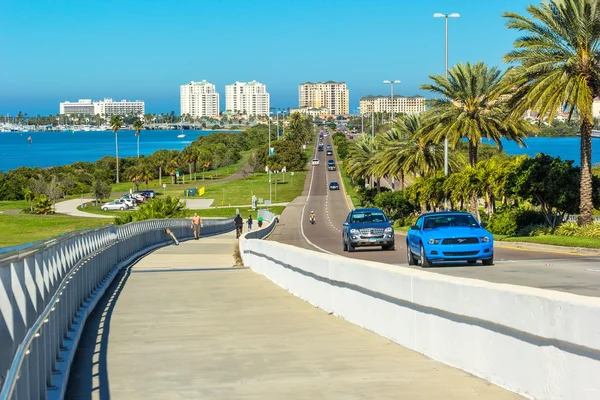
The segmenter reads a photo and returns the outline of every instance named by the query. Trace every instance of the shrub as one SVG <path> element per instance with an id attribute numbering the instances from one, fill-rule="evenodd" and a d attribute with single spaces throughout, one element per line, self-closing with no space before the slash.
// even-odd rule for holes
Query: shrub
<path id="1" fill-rule="evenodd" d="M 517 231 L 516 236 L 540 236 L 547 235 L 552 233 L 552 229 L 546 225 L 542 224 L 536 224 L 532 225 L 529 225 L 522 228 Z"/>
<path id="2" fill-rule="evenodd" d="M 521 230 L 528 226 L 539 225 L 544 225 L 545 221 L 544 214 L 536 210 L 511 207 L 510 207 L 500 209 L 490 217 L 488 228 L 489 231 L 494 234 L 505 235 L 516 235 Z"/>
<path id="3" fill-rule="evenodd" d="M 556 235 L 565 236 L 578 236 L 579 227 L 577 223 L 575 222 L 565 222 L 556 229 L 555 233 Z"/>
<path id="4" fill-rule="evenodd" d="M 417 211 L 417 207 L 408 200 L 402 191 L 385 191 L 378 194 L 374 197 L 374 203 L 376 207 L 381 208 L 388 217 L 396 221 L 400 221 L 403 225 L 405 219 Z"/>

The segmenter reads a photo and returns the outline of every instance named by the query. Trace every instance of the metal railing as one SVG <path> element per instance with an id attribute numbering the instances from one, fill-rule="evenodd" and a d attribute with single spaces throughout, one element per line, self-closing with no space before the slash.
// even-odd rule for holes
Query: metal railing
<path id="1" fill-rule="evenodd" d="M 168 244 L 173 239 L 164 232 L 168 227 L 179 240 L 187 240 L 193 236 L 190 219 L 167 219 L 142 221 L 119 226 L 109 226 L 74 232 L 52 239 L 38 242 L 30 246 L 0 254 L 0 400 L 63 398 L 72 359 L 86 318 L 120 269 L 152 249 Z M 202 236 L 228 232 L 234 229 L 233 219 L 205 219 Z"/>

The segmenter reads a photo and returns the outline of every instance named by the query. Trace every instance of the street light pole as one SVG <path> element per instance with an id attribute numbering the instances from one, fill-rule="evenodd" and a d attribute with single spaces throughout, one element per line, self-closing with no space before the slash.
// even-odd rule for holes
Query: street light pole
<path id="1" fill-rule="evenodd" d="M 391 90 L 391 120 L 393 123 L 394 119 L 394 92 L 393 90 L 394 84 L 398 84 L 402 82 L 399 80 L 384 80 L 383 83 L 386 84 L 390 84 Z"/>
<path id="2" fill-rule="evenodd" d="M 271 118 L 271 111 L 269 111 L 268 122 L 268 151 L 267 160 L 270 155 L 271 151 L 271 126 L 270 122 Z M 272 190 L 271 183 L 271 172 L 269 168 L 268 167 L 268 161 L 267 163 L 268 176 L 269 184 L 269 189 L 270 195 L 269 200 L 271 203 L 272 197 L 272 193 L 271 195 Z"/>
<path id="3" fill-rule="evenodd" d="M 455 13 L 447 14 L 439 13 L 435 13 L 433 17 L 436 18 L 445 18 L 445 73 L 446 79 L 448 76 L 448 18 L 459 18 L 461 14 Z M 445 137 L 444 144 L 444 171 L 446 177 L 449 173 L 448 150 L 448 139 L 449 138 Z M 447 203 L 447 199 L 445 199 L 444 203 L 444 207 L 447 211 L 448 208 Z"/>

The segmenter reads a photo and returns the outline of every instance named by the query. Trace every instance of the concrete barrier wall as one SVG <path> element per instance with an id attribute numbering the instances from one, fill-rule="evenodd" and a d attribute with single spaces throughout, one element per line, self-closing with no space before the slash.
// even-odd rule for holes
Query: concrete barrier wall
<path id="1" fill-rule="evenodd" d="M 245 264 L 295 295 L 320 308 L 432 358 L 461 369 L 529 398 L 538 399 L 600 399 L 600 299 L 546 290 L 451 277 L 429 272 L 323 254 L 275 242 L 241 239 L 240 246 Z"/>

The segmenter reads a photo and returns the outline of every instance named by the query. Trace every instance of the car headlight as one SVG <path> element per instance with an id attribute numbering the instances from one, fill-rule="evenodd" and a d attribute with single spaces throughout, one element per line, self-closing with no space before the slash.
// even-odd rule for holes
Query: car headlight
<path id="1" fill-rule="evenodd" d="M 440 243 L 440 239 L 435 239 L 431 238 L 433 239 L 429 239 L 428 244 L 438 244 Z"/>
<path id="2" fill-rule="evenodd" d="M 487 243 L 491 241 L 492 240 L 488 237 L 481 237 L 479 238 L 482 243 Z"/>
<path id="3" fill-rule="evenodd" d="M 387 233 L 391 233 L 393 232 L 393 228 L 392 227 L 389 227 L 385 228 L 384 232 Z"/>
<path id="4" fill-rule="evenodd" d="M 353 235 L 359 234 L 359 231 L 356 229 L 350 229 L 350 234 L 354 234 Z"/>

